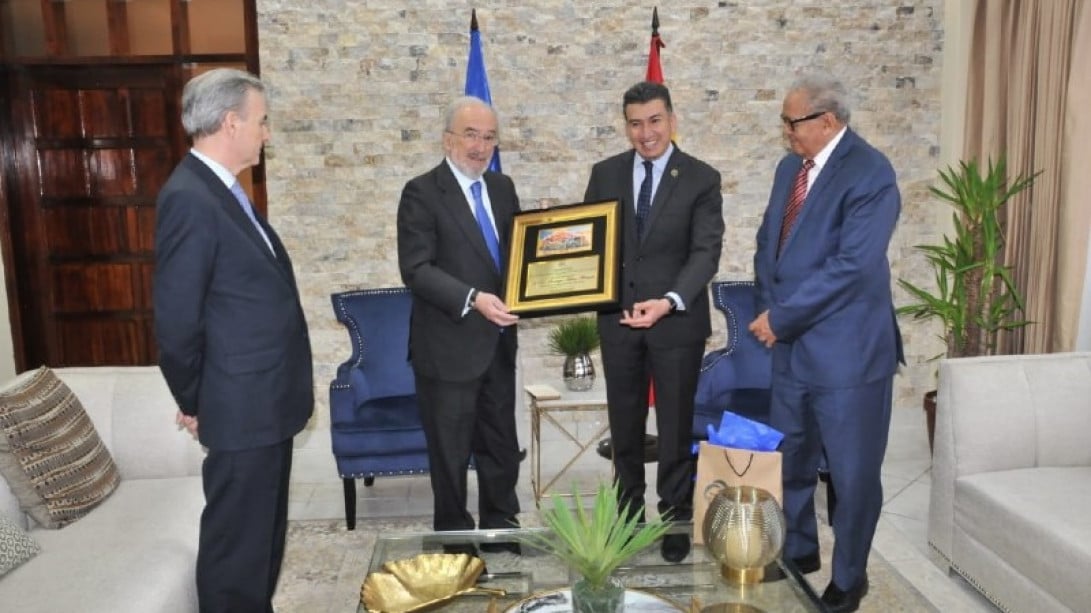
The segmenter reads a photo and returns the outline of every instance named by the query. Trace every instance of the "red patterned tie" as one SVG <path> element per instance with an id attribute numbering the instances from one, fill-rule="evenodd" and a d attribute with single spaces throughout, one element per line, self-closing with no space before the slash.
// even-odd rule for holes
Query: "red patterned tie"
<path id="1" fill-rule="evenodd" d="M 790 197 L 784 215 L 778 245 L 778 255 L 793 227 L 806 197 L 809 170 L 815 165 L 813 160 L 808 159 L 804 162 L 795 179 Z"/>

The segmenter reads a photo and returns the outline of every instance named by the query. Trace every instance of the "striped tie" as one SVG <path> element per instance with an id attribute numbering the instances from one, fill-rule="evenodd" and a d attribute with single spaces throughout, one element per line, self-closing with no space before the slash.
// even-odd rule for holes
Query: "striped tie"
<path id="1" fill-rule="evenodd" d="M 806 159 L 796 176 L 788 203 L 784 213 L 778 246 L 778 255 L 786 240 L 792 230 L 806 197 L 809 170 L 814 166 L 814 160 Z"/>

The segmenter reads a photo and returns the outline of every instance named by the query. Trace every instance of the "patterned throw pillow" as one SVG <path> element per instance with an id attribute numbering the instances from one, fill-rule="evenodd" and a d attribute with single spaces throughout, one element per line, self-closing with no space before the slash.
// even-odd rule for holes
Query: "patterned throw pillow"
<path id="1" fill-rule="evenodd" d="M 0 577 L 30 559 L 40 552 L 40 546 L 18 526 L 9 520 L 4 514 L 0 513 Z"/>
<path id="2" fill-rule="evenodd" d="M 67 386 L 48 368 L 42 367 L 36 371 L 24 374 L 0 393 L 0 470 L 23 510 L 45 528 L 59 528 L 84 516 L 116 489 L 120 479 L 116 466 L 79 401 Z"/>

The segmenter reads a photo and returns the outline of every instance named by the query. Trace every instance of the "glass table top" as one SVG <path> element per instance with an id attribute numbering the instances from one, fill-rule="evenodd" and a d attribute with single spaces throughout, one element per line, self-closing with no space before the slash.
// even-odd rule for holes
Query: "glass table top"
<path id="1" fill-rule="evenodd" d="M 657 543 L 637 554 L 613 574 L 627 589 L 652 595 L 655 599 L 669 603 L 658 610 L 703 611 L 765 611 L 783 613 L 806 613 L 824 611 L 816 594 L 788 562 L 778 561 L 766 568 L 767 577 L 780 576 L 780 579 L 749 585 L 735 585 L 722 578 L 719 565 L 701 545 L 694 545 L 690 554 L 682 563 L 673 564 L 662 560 Z M 519 542 L 528 531 L 549 532 L 542 528 L 393 534 L 377 538 L 367 573 L 381 571 L 385 562 L 411 558 L 421 553 L 475 552 L 485 563 L 486 568 L 478 580 L 479 587 L 505 590 L 506 596 L 461 596 L 434 610 L 475 612 L 490 611 L 521 611 L 527 608 L 515 605 L 537 594 L 569 588 L 578 578 L 557 558 L 523 543 L 519 554 L 492 545 Z M 692 524 L 679 522 L 671 529 L 672 533 L 692 533 Z M 357 612 L 366 613 L 362 602 Z"/>

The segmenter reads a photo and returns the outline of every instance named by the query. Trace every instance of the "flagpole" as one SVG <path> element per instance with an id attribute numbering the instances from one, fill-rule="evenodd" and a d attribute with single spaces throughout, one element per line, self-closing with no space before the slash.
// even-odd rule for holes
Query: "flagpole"
<path id="1" fill-rule="evenodd" d="M 472 9 L 470 27 L 470 42 L 464 91 L 465 95 L 477 97 L 492 106 L 491 94 L 485 67 L 480 33 L 476 13 L 476 9 Z M 494 150 L 488 169 L 494 172 L 501 172 L 500 150 L 498 145 Z"/>
<path id="2" fill-rule="evenodd" d="M 660 49 L 666 46 L 659 34 L 659 21 L 657 7 L 653 7 L 652 29 L 649 56 L 645 80 L 661 84 L 665 82 L 664 81 L 660 59 Z"/>

